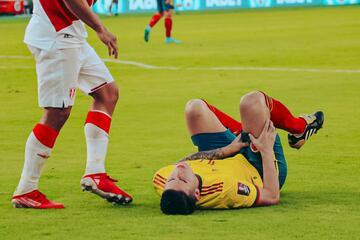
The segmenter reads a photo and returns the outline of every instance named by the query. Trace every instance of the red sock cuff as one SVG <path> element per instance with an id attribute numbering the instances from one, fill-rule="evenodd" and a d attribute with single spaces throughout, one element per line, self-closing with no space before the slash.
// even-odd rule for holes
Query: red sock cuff
<path id="1" fill-rule="evenodd" d="M 33 132 L 35 136 L 41 143 L 49 148 L 53 148 L 54 145 L 57 137 L 58 136 L 58 132 L 55 129 L 43 124 L 38 123 L 35 127 L 34 126 Z"/>
<path id="2" fill-rule="evenodd" d="M 85 124 L 89 123 L 93 124 L 98 127 L 105 131 L 108 135 L 109 133 L 111 122 L 111 117 L 108 115 L 102 112 L 96 111 L 89 111 L 86 119 Z"/>

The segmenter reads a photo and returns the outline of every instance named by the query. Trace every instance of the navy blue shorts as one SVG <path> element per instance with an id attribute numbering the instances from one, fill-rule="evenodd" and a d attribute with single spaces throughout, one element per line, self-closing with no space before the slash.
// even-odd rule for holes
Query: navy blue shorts
<path id="1" fill-rule="evenodd" d="M 166 5 L 165 0 L 157 0 L 157 4 L 158 12 L 163 13 L 164 11 L 168 11 L 175 8 L 174 7 L 172 4 L 167 4 Z"/>
<path id="2" fill-rule="evenodd" d="M 236 137 L 229 129 L 224 132 L 212 133 L 202 133 L 194 135 L 191 138 L 194 145 L 198 147 L 198 151 L 206 151 L 211 150 L 229 145 Z M 277 135 L 274 145 L 274 151 L 277 162 L 278 169 L 279 173 L 279 180 L 280 188 L 282 187 L 285 181 L 287 174 L 287 166 L 280 139 L 279 135 Z M 263 178 L 263 173 L 261 153 L 257 152 L 253 152 L 249 147 L 245 147 L 240 150 L 240 153 L 244 155 L 247 160 L 256 168 L 262 178 Z"/>

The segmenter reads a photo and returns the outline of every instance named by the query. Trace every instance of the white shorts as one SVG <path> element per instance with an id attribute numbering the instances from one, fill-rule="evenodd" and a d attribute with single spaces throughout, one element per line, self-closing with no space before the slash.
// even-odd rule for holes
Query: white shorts
<path id="1" fill-rule="evenodd" d="M 115 81 L 102 60 L 99 57 L 91 46 L 87 42 L 81 47 L 77 48 L 57 49 L 51 49 L 49 52 L 32 46 L 28 46 L 36 61 L 36 68 L 38 83 L 38 99 L 40 107 L 45 107 L 64 108 L 74 105 L 76 90 L 78 88 L 88 95 L 109 83 Z"/>

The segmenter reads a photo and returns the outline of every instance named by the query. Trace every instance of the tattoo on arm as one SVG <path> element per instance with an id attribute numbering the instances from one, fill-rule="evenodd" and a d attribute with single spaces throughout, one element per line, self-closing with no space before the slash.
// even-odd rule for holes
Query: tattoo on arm
<path id="1" fill-rule="evenodd" d="M 201 159 L 212 160 L 221 159 L 225 158 L 225 155 L 221 147 L 217 149 L 207 151 L 203 151 L 195 153 L 184 158 L 179 161 L 180 162 L 188 160 L 194 160 Z"/>

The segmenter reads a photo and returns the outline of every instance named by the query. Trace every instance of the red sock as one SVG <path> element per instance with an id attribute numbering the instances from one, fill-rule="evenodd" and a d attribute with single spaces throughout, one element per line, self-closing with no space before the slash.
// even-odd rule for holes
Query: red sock
<path id="1" fill-rule="evenodd" d="M 58 136 L 58 132 L 54 129 L 46 125 L 38 123 L 35 127 L 34 126 L 33 132 L 38 141 L 49 148 L 53 148 L 54 145 L 57 137 Z"/>
<path id="2" fill-rule="evenodd" d="M 204 100 L 203 100 L 207 105 L 209 109 L 213 112 L 222 124 L 232 132 L 237 135 L 240 134 L 240 133 L 242 129 L 242 124 L 226 114 L 215 107 L 209 104 Z"/>
<path id="3" fill-rule="evenodd" d="M 149 23 L 149 26 L 152 27 L 161 19 L 162 15 L 161 13 L 155 13 L 157 14 L 153 15 Z"/>
<path id="4" fill-rule="evenodd" d="M 266 103 L 270 111 L 271 116 L 271 120 L 274 124 L 275 127 L 278 128 L 288 131 L 290 133 L 295 134 L 299 134 L 303 133 L 307 124 L 305 120 L 303 118 L 299 117 L 294 117 L 291 113 L 287 107 L 277 100 L 273 98 L 270 97 L 264 93 L 263 93 L 265 97 L 266 101 Z"/>
<path id="5" fill-rule="evenodd" d="M 165 24 L 166 33 L 166 37 L 171 37 L 172 23 L 172 19 L 168 17 L 166 17 L 164 22 Z"/>
<path id="6" fill-rule="evenodd" d="M 106 132 L 108 135 L 109 133 L 111 122 L 111 117 L 107 114 L 105 112 L 93 110 L 88 112 L 85 124 L 90 123 L 100 128 Z"/>

